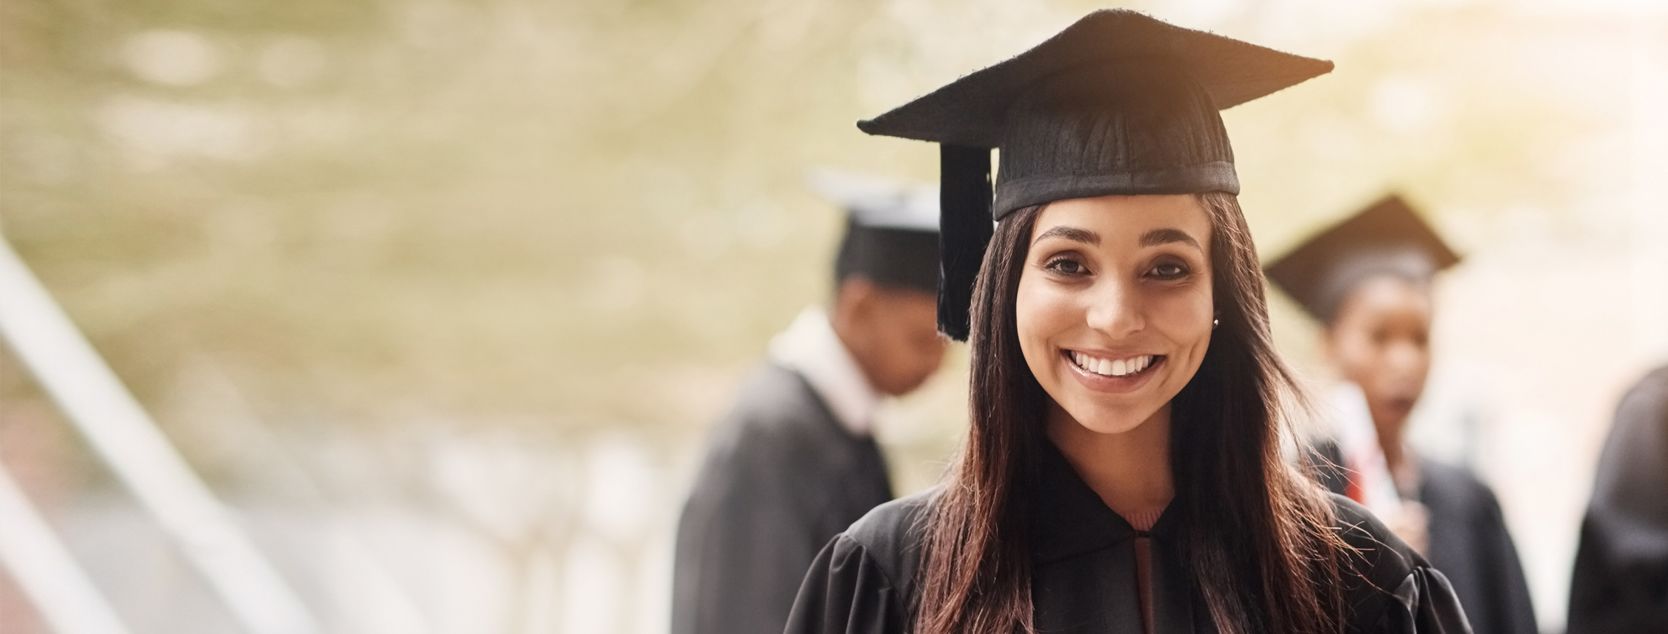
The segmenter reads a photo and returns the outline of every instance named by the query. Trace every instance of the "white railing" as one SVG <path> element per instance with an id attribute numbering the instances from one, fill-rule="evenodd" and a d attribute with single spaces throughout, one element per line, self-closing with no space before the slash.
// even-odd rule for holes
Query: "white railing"
<path id="1" fill-rule="evenodd" d="M 190 468 L 156 425 L 0 234 L 0 336 L 102 460 L 156 520 L 248 631 L 260 634 L 307 634 L 318 630 L 317 622 L 299 597 L 266 561 L 199 477 Z M 34 572 L 61 580 L 80 575 L 60 568 L 74 564 L 66 557 L 28 560 L 30 566 L 51 566 Z M 44 613 L 59 608 L 32 595 Z M 10 514 L 0 515 L 9 523 L 15 521 Z M 91 595 L 73 590 L 82 600 Z"/>

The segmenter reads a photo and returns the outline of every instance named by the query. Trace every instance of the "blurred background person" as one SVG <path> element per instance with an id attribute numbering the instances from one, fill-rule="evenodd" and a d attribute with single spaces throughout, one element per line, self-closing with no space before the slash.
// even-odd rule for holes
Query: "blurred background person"
<path id="1" fill-rule="evenodd" d="M 1668 631 L 1668 367 L 1661 367 L 1644 376 L 1622 399 L 1600 459 L 1592 497 L 1583 520 L 1571 588 L 1568 624 L 1568 634 L 1614 634 Z"/>
<path id="2" fill-rule="evenodd" d="M 1467 469 L 1430 459 L 1413 451 L 1406 443 L 1407 424 L 1426 386 L 1431 364 L 1431 333 L 1434 316 L 1432 278 L 1459 262 L 1459 257 L 1400 196 L 1389 195 L 1315 235 L 1267 267 L 1268 277 L 1322 324 L 1322 352 L 1338 375 L 1323 412 L 1332 436 L 1319 444 L 1319 472 L 1328 488 L 1368 505 L 1450 579 L 1476 632 L 1533 634 L 1537 630 L 1529 592 L 1519 559 L 1493 491 Z"/>
<path id="3" fill-rule="evenodd" d="M 938 196 L 931 186 L 901 187 L 854 175 L 825 172 L 812 176 L 814 187 L 843 206 L 848 220 L 833 265 L 834 292 L 827 309 L 807 308 L 770 344 L 768 360 L 744 384 L 734 406 L 715 430 L 678 524 L 671 631 L 681 634 L 714 634 L 781 631 L 802 578 L 821 546 L 872 508 L 893 498 L 887 467 L 873 435 L 873 416 L 881 399 L 913 392 L 939 367 L 946 345 L 936 330 L 936 294 L 938 275 Z"/>

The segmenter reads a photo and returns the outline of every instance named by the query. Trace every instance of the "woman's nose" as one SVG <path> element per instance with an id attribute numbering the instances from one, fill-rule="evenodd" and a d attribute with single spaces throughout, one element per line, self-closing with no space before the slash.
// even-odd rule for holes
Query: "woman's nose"
<path id="1" fill-rule="evenodd" d="M 1145 326 L 1143 312 L 1139 295 L 1122 284 L 1107 283 L 1098 286 L 1088 297 L 1089 304 L 1086 311 L 1086 319 L 1088 327 L 1113 337 L 1120 337 L 1142 330 Z"/>

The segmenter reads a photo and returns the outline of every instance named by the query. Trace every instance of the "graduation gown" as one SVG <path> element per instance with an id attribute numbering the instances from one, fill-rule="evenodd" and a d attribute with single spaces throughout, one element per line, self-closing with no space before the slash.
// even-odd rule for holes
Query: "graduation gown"
<path id="1" fill-rule="evenodd" d="M 1033 499 L 1031 535 L 1033 621 L 1038 633 L 1142 632 L 1134 541 L 1138 534 L 1083 482 L 1050 444 L 1040 454 L 1038 480 L 1027 492 Z M 919 566 L 920 537 L 915 528 L 932 502 L 932 490 L 878 507 L 823 548 L 802 585 L 786 631 L 790 634 L 871 634 L 908 632 L 912 628 L 917 600 L 916 574 Z M 1446 580 L 1362 508 L 1340 496 L 1334 496 L 1341 537 L 1363 551 L 1346 583 L 1350 610 L 1348 632 L 1445 633 L 1469 632 L 1463 613 Z M 1165 634 L 1217 631 L 1204 600 L 1186 570 L 1176 541 L 1183 519 L 1172 504 L 1151 530 L 1151 600 L 1155 614 L 1153 631 Z"/>
<path id="2" fill-rule="evenodd" d="M 1668 366 L 1652 372 L 1623 398 L 1599 461 L 1591 499 L 1583 521 L 1571 584 L 1568 625 L 1568 634 L 1598 634 L 1648 632 L 1668 632 Z"/>
<path id="3" fill-rule="evenodd" d="M 673 634 L 725 634 L 782 631 L 801 578 L 824 543 L 874 507 L 893 498 L 883 459 L 874 439 L 849 433 L 801 375 L 776 364 L 767 364 L 747 379 L 734 408 L 718 426 L 679 521 L 675 546 L 672 630 Z"/>
<path id="4" fill-rule="evenodd" d="M 1428 560 L 1449 579 L 1475 631 L 1484 634 L 1534 634 L 1538 632 L 1528 586 L 1512 539 L 1506 527 L 1502 512 L 1492 490 L 1464 469 L 1420 458 L 1421 481 L 1418 494 L 1419 500 L 1428 510 Z"/>
<path id="5" fill-rule="evenodd" d="M 1536 634 L 1538 630 L 1526 578 L 1497 500 L 1491 489 L 1465 469 L 1417 456 L 1421 479 L 1416 500 L 1428 510 L 1428 561 L 1450 581 L 1474 630 L 1480 634 Z M 1323 485 L 1341 495 L 1347 486 L 1347 472 L 1335 467 L 1341 462 L 1335 445 L 1324 443 L 1317 450 L 1327 461 L 1321 471 Z"/>

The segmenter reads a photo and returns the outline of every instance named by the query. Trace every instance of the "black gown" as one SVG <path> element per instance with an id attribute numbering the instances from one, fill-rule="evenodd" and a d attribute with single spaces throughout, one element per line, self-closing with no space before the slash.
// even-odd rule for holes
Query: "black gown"
<path id="1" fill-rule="evenodd" d="M 734 407 L 718 426 L 681 515 L 677 531 L 673 581 L 672 633 L 677 634 L 722 634 L 781 631 L 800 582 L 821 546 L 872 508 L 893 498 L 884 462 L 875 440 L 849 433 L 799 373 L 769 363 L 748 378 Z"/>
<path id="2" fill-rule="evenodd" d="M 1421 479 L 1416 499 L 1428 510 L 1428 561 L 1448 578 L 1474 630 L 1480 634 L 1536 634 L 1538 630 L 1526 578 L 1496 497 L 1490 488 L 1465 469 L 1417 456 Z M 1343 494 L 1348 475 L 1338 469 L 1323 467 L 1321 481 L 1333 493 Z M 1341 461 L 1335 445 L 1324 443 L 1317 450 L 1334 466 Z"/>
<path id="3" fill-rule="evenodd" d="M 1141 632 L 1143 627 L 1138 603 L 1135 543 L 1137 532 L 1098 498 L 1051 444 L 1040 452 L 1038 482 L 1029 489 L 1033 505 L 1031 535 L 1033 620 L 1038 633 Z M 921 544 L 915 528 L 933 498 L 931 491 L 879 506 L 823 549 L 802 585 L 786 631 L 790 634 L 873 634 L 910 632 L 918 590 L 914 586 Z M 1363 509 L 1341 496 L 1334 496 L 1341 536 L 1364 554 L 1346 586 L 1350 611 L 1348 632 L 1443 633 L 1469 632 L 1465 617 L 1446 580 Z M 1151 600 L 1155 616 L 1153 631 L 1166 634 L 1217 631 L 1203 599 L 1186 572 L 1175 541 L 1182 519 L 1177 512 L 1166 511 L 1151 530 Z"/>
<path id="4" fill-rule="evenodd" d="M 1647 632 L 1668 632 L 1668 367 L 1655 370 L 1623 398 L 1600 459 L 1592 496 L 1582 525 L 1571 585 L 1568 625 L 1568 634 L 1599 634 Z"/>

